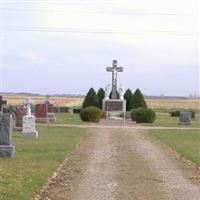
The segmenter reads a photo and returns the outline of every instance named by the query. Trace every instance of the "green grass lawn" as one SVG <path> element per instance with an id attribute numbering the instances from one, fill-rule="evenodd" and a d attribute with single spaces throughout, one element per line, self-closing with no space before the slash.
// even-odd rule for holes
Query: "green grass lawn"
<path id="1" fill-rule="evenodd" d="M 200 166 L 200 131 L 196 130 L 152 130 L 150 131 L 149 132 L 151 137 L 156 138 L 162 141 L 183 156 Z"/>
<path id="2" fill-rule="evenodd" d="M 190 109 L 176 108 L 154 108 L 152 109 L 156 112 L 163 113 L 168 113 L 174 111 L 195 111 L 196 114 L 200 114 L 200 110 L 198 109 Z"/>
<path id="3" fill-rule="evenodd" d="M 154 123 L 150 124 L 145 124 L 145 123 L 142 125 L 149 126 L 157 126 L 161 127 L 159 126 L 170 127 L 199 127 L 200 129 L 200 114 L 196 114 L 196 119 L 192 120 L 192 124 L 190 125 L 180 125 L 178 124 L 179 120 L 179 117 L 171 117 L 170 114 L 166 113 L 162 113 L 158 112 L 156 114 L 156 119 Z"/>
<path id="4" fill-rule="evenodd" d="M 80 119 L 79 114 L 63 113 L 56 113 L 56 122 L 51 123 L 54 124 L 89 124 L 85 122 L 84 122 Z"/>
<path id="5" fill-rule="evenodd" d="M 47 181 L 48 177 L 50 177 L 57 168 L 63 161 L 67 155 L 71 152 L 80 141 L 80 138 L 86 133 L 85 129 L 74 128 L 70 128 L 52 127 L 51 128 L 45 127 L 38 127 L 39 135 L 39 139 L 23 138 L 19 132 L 14 132 L 13 137 L 13 142 L 16 148 L 16 157 L 12 158 L 0 158 L 0 200 L 28 200 L 35 196 Z"/>

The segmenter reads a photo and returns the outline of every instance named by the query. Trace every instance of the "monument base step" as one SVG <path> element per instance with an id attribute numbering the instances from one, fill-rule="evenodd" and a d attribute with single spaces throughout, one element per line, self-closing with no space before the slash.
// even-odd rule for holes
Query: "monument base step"
<path id="1" fill-rule="evenodd" d="M 34 132 L 22 132 L 22 134 L 24 137 L 37 138 L 38 138 L 38 131 Z"/>
<path id="2" fill-rule="evenodd" d="M 179 125 L 191 125 L 193 123 L 189 122 L 179 122 Z"/>
<path id="3" fill-rule="evenodd" d="M 0 157 L 14 157 L 15 155 L 15 146 L 4 145 L 0 145 Z"/>
<path id="4" fill-rule="evenodd" d="M 22 131 L 22 127 L 14 127 L 14 131 Z"/>
<path id="5" fill-rule="evenodd" d="M 36 123 L 49 123 L 49 118 L 36 118 Z"/>

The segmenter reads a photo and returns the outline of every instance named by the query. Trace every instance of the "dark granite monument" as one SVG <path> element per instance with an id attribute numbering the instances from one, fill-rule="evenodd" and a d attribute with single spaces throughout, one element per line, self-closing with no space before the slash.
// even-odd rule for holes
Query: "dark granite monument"
<path id="1" fill-rule="evenodd" d="M 60 111 L 59 107 L 54 106 L 53 108 L 53 112 L 56 113 L 60 112 Z"/>
<path id="2" fill-rule="evenodd" d="M 107 85 L 105 91 L 105 97 L 103 100 L 103 111 L 110 115 L 117 116 L 122 114 L 126 112 L 126 100 L 124 100 L 124 87 L 121 85 L 118 91 L 117 86 L 117 73 L 119 72 L 123 72 L 123 67 L 118 67 L 117 64 L 117 60 L 113 60 L 113 65 L 112 67 L 108 67 L 105 69 L 109 72 L 112 72 L 112 86 L 110 89 L 110 85 Z"/>
<path id="3" fill-rule="evenodd" d="M 79 114 L 81 112 L 81 108 L 74 108 L 73 110 L 73 114 Z"/>
<path id="4" fill-rule="evenodd" d="M 180 112 L 179 124 L 182 125 L 191 125 L 191 112 Z"/>
<path id="5" fill-rule="evenodd" d="M 3 105 L 7 104 L 7 101 L 2 99 L 4 98 L 0 95 L 0 112 L 2 112 Z"/>
<path id="6" fill-rule="evenodd" d="M 11 157 L 15 156 L 15 146 L 12 145 L 12 141 L 11 124 L 11 118 L 10 114 L 4 114 L 0 113 L 0 157 Z"/>
<path id="7" fill-rule="evenodd" d="M 22 107 L 16 109 L 15 120 L 15 126 L 14 130 L 21 131 L 22 131 L 23 121 L 23 116 L 25 116 L 27 114 L 26 109 L 24 106 L 20 106 Z"/>
<path id="8" fill-rule="evenodd" d="M 60 113 L 70 113 L 70 108 L 65 106 L 61 107 L 60 108 Z"/>

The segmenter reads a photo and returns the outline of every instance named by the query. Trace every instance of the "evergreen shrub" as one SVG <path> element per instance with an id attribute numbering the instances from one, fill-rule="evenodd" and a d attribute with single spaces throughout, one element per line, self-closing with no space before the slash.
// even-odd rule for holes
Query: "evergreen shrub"
<path id="1" fill-rule="evenodd" d="M 98 108 L 93 106 L 88 106 L 90 107 L 86 107 L 81 110 L 80 115 L 81 120 L 85 122 L 91 122 L 95 123 L 99 122 L 102 117 L 103 114 L 101 109 Z"/>
<path id="2" fill-rule="evenodd" d="M 137 109 L 132 109 L 131 111 L 131 115 L 132 121 L 136 121 L 136 123 L 152 123 L 154 122 L 156 118 L 156 114 L 152 109 L 146 108 L 135 108 Z"/>

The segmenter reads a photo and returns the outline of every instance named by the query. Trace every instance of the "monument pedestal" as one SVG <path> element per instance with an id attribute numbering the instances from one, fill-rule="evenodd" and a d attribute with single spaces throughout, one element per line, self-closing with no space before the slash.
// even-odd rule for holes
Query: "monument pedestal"
<path id="1" fill-rule="evenodd" d="M 118 99 L 104 99 L 103 102 L 103 111 L 107 113 L 110 116 L 120 116 L 120 115 L 125 113 L 126 111 L 126 100 Z"/>
<path id="2" fill-rule="evenodd" d="M 56 117 L 54 113 L 47 113 L 47 118 L 48 116 L 49 121 L 54 122 L 56 121 Z"/>
<path id="3" fill-rule="evenodd" d="M 15 146 L 5 145 L 0 145 L 0 157 L 14 157 L 15 155 Z"/>
<path id="4" fill-rule="evenodd" d="M 26 137 L 38 138 L 38 133 L 35 128 L 35 117 L 31 115 L 31 116 L 26 115 L 26 116 L 23 117 L 23 128 L 22 135 Z"/>

